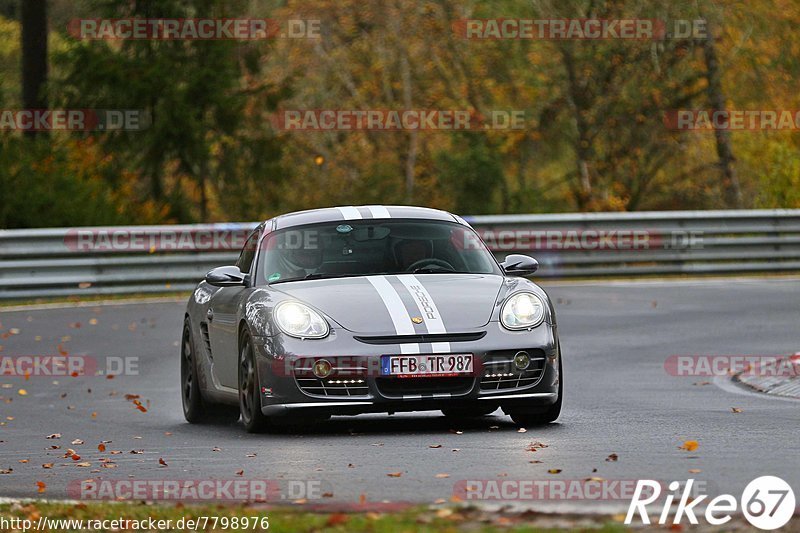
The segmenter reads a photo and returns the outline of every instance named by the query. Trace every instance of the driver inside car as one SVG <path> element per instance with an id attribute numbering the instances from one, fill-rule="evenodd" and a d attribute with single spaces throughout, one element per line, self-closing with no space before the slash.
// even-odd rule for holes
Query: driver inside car
<path id="1" fill-rule="evenodd" d="M 403 271 L 407 271 L 412 266 L 425 259 L 429 259 L 433 257 L 433 244 L 431 240 L 411 239 L 403 239 L 396 243 L 394 247 L 395 260 L 398 266 L 398 270 Z"/>
<path id="2" fill-rule="evenodd" d="M 323 252 L 321 247 L 317 246 L 315 247 L 304 247 L 293 249 L 288 249 L 278 250 L 272 253 L 278 264 L 271 271 L 272 273 L 270 277 L 276 279 L 302 278 L 311 273 L 316 272 L 323 262 Z"/>

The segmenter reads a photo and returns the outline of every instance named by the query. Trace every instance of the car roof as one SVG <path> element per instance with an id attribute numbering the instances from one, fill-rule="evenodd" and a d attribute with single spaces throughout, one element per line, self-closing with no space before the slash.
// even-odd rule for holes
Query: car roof
<path id="1" fill-rule="evenodd" d="M 301 211 L 280 215 L 272 219 L 272 225 L 267 224 L 267 229 L 273 231 L 296 226 L 319 223 L 367 219 L 389 219 L 393 218 L 408 219 L 421 219 L 454 222 L 468 225 L 462 218 L 445 211 L 430 208 L 413 206 L 399 206 L 370 205 L 366 206 L 347 206 L 331 207 Z"/>

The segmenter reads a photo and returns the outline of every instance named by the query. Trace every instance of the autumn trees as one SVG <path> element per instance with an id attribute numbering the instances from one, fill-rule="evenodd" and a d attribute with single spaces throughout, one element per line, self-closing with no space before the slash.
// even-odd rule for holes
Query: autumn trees
<path id="1" fill-rule="evenodd" d="M 800 8 L 790 0 L 724 4 L 702 1 L 538 0 L 483 2 L 448 0 L 368 2 L 349 0 L 268 1 L 178 0 L 124 2 L 51 0 L 47 21 L 40 0 L 0 1 L 0 100 L 6 108 L 52 107 L 143 110 L 152 118 L 148 128 L 138 131 L 56 133 L 26 146 L 17 132 L 0 131 L 0 186 L 26 187 L 60 205 L 43 183 L 52 182 L 93 207 L 80 214 L 61 206 L 50 212 L 55 224 L 160 221 L 176 222 L 254 219 L 289 210 L 335 204 L 414 203 L 474 214 L 488 213 L 800 206 L 797 132 L 722 131 L 686 132 L 666 127 L 664 114 L 675 109 L 797 109 L 800 48 L 792 34 L 800 20 Z M 268 18 L 284 30 L 289 20 L 320 21 L 318 37 L 207 41 L 161 40 L 96 41 L 75 39 L 65 29 L 73 17 L 112 18 Z M 457 30 L 463 19 L 546 19 L 661 20 L 665 32 L 649 39 L 469 39 Z M 287 130 L 275 119 L 283 110 L 465 110 L 478 126 L 458 131 L 419 129 Z M 19 194 L 0 207 L 0 226 L 38 225 L 24 204 L 37 200 Z M 483 125 L 496 112 L 523 116 L 523 127 L 487 128 Z M 43 19 L 50 36 L 50 50 L 42 46 Z M 694 31 L 674 32 L 679 21 Z"/>

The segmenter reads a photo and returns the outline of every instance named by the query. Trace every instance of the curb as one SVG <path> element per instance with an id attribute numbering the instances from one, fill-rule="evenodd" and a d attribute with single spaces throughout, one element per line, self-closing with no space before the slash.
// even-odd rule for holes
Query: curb
<path id="1" fill-rule="evenodd" d="M 780 375 L 770 375 L 768 371 L 758 372 L 759 366 L 752 367 L 736 374 L 732 378 L 734 382 L 739 383 L 753 390 L 766 394 L 800 400 L 800 351 L 793 355 L 780 358 L 775 362 L 775 367 L 789 370 L 785 372 L 779 372 Z"/>

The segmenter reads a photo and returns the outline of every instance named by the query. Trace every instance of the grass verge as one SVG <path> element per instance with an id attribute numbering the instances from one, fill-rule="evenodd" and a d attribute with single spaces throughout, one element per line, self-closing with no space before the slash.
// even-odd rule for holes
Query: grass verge
<path id="1" fill-rule="evenodd" d="M 555 515 L 535 513 L 508 514 L 475 508 L 419 507 L 389 511 L 374 510 L 363 512 L 308 511 L 300 507 L 270 507 L 246 505 L 199 505 L 105 502 L 78 503 L 70 502 L 20 502 L 0 504 L 0 531 L 36 531 L 41 519 L 43 526 L 37 531 L 86 531 L 90 529 L 109 531 L 264 531 L 285 532 L 339 531 L 351 533 L 368 532 L 378 533 L 463 531 L 480 532 L 587 531 L 608 532 L 627 531 L 626 527 L 606 517 Z"/>

